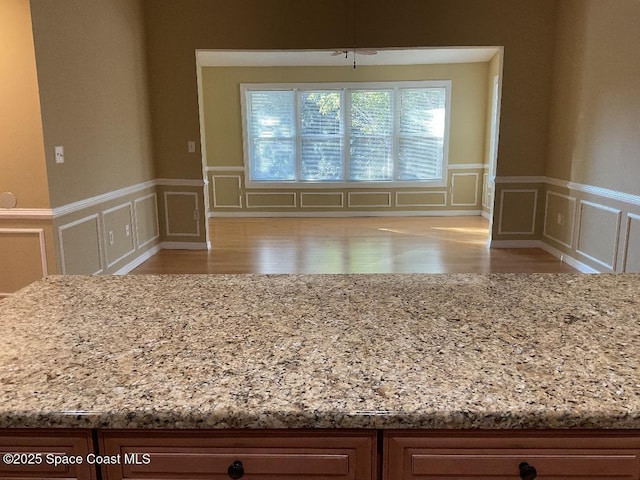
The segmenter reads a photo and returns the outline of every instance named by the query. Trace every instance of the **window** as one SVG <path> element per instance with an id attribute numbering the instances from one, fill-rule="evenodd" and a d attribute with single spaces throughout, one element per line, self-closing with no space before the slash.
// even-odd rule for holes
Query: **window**
<path id="1" fill-rule="evenodd" d="M 323 186 L 367 186 L 384 182 L 400 186 L 444 184 L 446 169 L 450 82 L 406 82 L 274 85 L 270 84 L 245 84 L 241 86 L 245 161 L 248 186 L 310 186 L 315 184 Z"/>

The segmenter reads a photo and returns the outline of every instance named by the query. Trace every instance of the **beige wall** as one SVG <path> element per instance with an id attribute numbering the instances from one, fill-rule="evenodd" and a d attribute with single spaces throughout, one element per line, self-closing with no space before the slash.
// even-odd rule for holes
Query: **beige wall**
<path id="1" fill-rule="evenodd" d="M 31 0 L 44 133 L 44 141 L 52 206 L 56 207 L 153 179 L 154 171 L 152 155 L 145 55 L 143 13 L 140 0 L 68 0 L 52 2 L 48 0 Z M 54 161 L 54 148 L 57 144 L 65 147 L 65 163 L 57 166 Z"/>
<path id="2" fill-rule="evenodd" d="M 350 67 L 205 67 L 202 73 L 207 154 L 208 166 L 243 166 L 242 126 L 240 100 L 240 84 L 245 83 L 363 82 L 372 81 L 451 80 L 451 118 L 449 142 L 449 164 L 483 163 L 486 100 L 487 63 L 470 63 L 468 64 L 393 66 L 360 66 L 355 71 Z"/>
<path id="3" fill-rule="evenodd" d="M 38 88 L 29 3 L 23 0 L 1 0 L 0 5 L 0 192 L 11 192 L 16 196 L 17 208 L 46 208 L 50 206 L 44 152 Z"/>
<path id="4" fill-rule="evenodd" d="M 550 127 L 550 144 L 546 175 L 555 178 L 617 190 L 636 195 L 640 194 L 640 104 L 640 56 L 637 49 L 640 44 L 640 3 L 635 0 L 600 1 L 596 0 L 564 0 L 559 2 L 557 44 L 554 70 L 553 97 Z"/>
<path id="5" fill-rule="evenodd" d="M 44 150 L 36 67 L 29 2 L 22 0 L 3 0 L 0 4 L 0 193 L 12 192 L 16 199 L 16 209 L 0 209 L 0 298 L 40 278 L 45 274 L 56 273 L 55 254 L 51 219 L 24 215 L 25 210 L 41 209 L 46 212 L 50 206 Z M 51 217 L 45 213 L 38 217 Z"/>
<path id="6" fill-rule="evenodd" d="M 640 120 L 640 56 L 637 51 L 640 40 L 640 3 L 634 0 L 599 1 L 595 0 L 564 0 L 559 3 L 553 85 L 553 97 L 549 131 L 549 153 L 545 171 L 547 179 L 539 211 L 543 220 L 540 234 L 545 246 L 556 250 L 557 254 L 566 255 L 597 271 L 612 272 L 640 272 Z"/>
<path id="7" fill-rule="evenodd" d="M 219 212 L 261 214 L 267 211 L 316 213 L 326 211 L 359 214 L 365 211 L 418 211 L 451 210 L 479 211 L 479 201 L 481 194 L 482 168 L 451 171 L 444 186 L 428 188 L 388 188 L 383 185 L 369 190 L 372 194 L 355 187 L 336 189 L 328 185 L 322 190 L 300 186 L 296 189 L 246 189 L 243 171 L 230 172 L 217 167 L 243 167 L 242 122 L 240 100 L 240 83 L 279 83 L 438 80 L 451 80 L 451 117 L 449 135 L 449 165 L 482 164 L 484 160 L 486 93 L 488 63 L 470 63 L 466 64 L 357 67 L 355 71 L 349 67 L 205 67 L 202 72 L 203 99 L 205 134 L 208 165 L 212 167 L 210 184 L 213 209 Z M 427 192 L 437 194 L 426 199 L 415 195 Z"/>
<path id="8" fill-rule="evenodd" d="M 154 116 L 154 142 L 159 176 L 199 178 L 202 172 L 198 157 L 187 153 L 186 140 L 199 137 L 195 58 L 194 49 L 317 49 L 343 47 L 352 43 L 352 34 L 345 31 L 343 0 L 331 0 L 324 2 L 295 2 L 290 0 L 231 2 L 223 0 L 145 0 L 151 93 Z M 504 45 L 503 125 L 500 148 L 499 175 L 539 175 L 543 173 L 546 154 L 556 0 L 463 0 L 407 2 L 363 1 L 358 0 L 357 44 L 364 47 L 392 47 L 474 45 Z"/>

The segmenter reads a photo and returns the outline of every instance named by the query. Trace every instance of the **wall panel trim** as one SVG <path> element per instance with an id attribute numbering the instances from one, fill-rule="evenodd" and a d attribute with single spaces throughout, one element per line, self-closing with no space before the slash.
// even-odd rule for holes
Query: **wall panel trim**
<path id="1" fill-rule="evenodd" d="M 242 208 L 242 195 L 241 190 L 242 181 L 240 175 L 211 175 L 213 186 L 213 190 L 212 194 L 213 200 L 213 208 Z M 236 205 L 226 204 L 218 205 L 216 199 L 216 178 L 236 178 L 238 183 L 238 202 Z"/>
<path id="2" fill-rule="evenodd" d="M 194 196 L 194 210 L 199 211 L 198 194 L 195 192 L 183 192 L 165 191 L 164 194 L 165 217 L 165 221 L 166 235 L 171 236 L 200 237 L 200 225 L 199 221 L 196 221 L 196 233 L 189 233 L 171 232 L 169 222 L 169 211 L 168 196 Z"/>
<path id="3" fill-rule="evenodd" d="M 273 192 L 245 192 L 245 204 L 247 208 L 297 208 L 297 196 L 295 192 L 281 192 L 275 191 Z M 274 195 L 291 196 L 293 199 L 293 205 L 251 205 L 250 198 L 252 196 L 263 196 L 265 195 Z"/>
<path id="4" fill-rule="evenodd" d="M 535 228 L 537 211 L 538 195 L 538 190 L 534 189 L 502 189 L 500 197 L 500 207 L 499 209 L 500 215 L 498 223 L 498 233 L 501 235 L 531 235 L 535 234 Z M 534 193 L 534 204 L 532 218 L 532 223 L 530 231 L 518 232 L 505 232 L 502 227 L 503 210 L 504 202 L 504 193 Z"/>
<path id="5" fill-rule="evenodd" d="M 133 229 L 136 228 L 134 223 L 132 202 L 128 202 L 123 204 L 106 209 L 101 212 L 103 232 L 107 232 L 106 219 L 106 215 L 113 212 L 127 208 L 129 209 L 130 232 L 133 248 L 115 260 L 110 262 L 108 257 L 109 249 L 108 239 L 106 237 L 102 239 L 104 242 L 104 250 L 108 269 L 132 254 L 136 252 L 136 244 L 135 237 L 133 234 Z"/>
<path id="6" fill-rule="evenodd" d="M 594 262 L 612 270 L 612 271 L 616 271 L 616 266 L 618 254 L 618 249 L 620 234 L 620 227 L 622 210 L 610 207 L 590 201 L 580 200 L 579 202 L 578 225 L 578 237 L 576 241 L 576 252 Z M 580 241 L 583 225 L 582 218 L 583 206 L 585 205 L 612 213 L 616 215 L 616 227 L 614 243 L 612 254 L 612 260 L 610 264 L 587 253 L 580 249 Z"/>
<path id="7" fill-rule="evenodd" d="M 375 192 L 348 192 L 348 207 L 351 208 L 391 208 L 391 192 L 377 191 Z M 359 196 L 364 196 L 366 195 L 386 195 L 388 200 L 386 204 L 381 204 L 359 205 L 352 205 L 351 198 Z"/>
<path id="8" fill-rule="evenodd" d="M 629 251 L 630 244 L 631 226 L 633 220 L 640 221 L 640 216 L 632 213 L 627 213 L 627 217 L 624 242 L 622 264 L 622 272 L 627 272 L 627 263 Z M 640 248 L 640 245 L 637 246 Z"/>
<path id="9" fill-rule="evenodd" d="M 0 220 L 16 220 L 20 219 L 29 220 L 50 220 L 54 218 L 54 211 L 51 209 L 45 209 L 35 208 L 31 209 L 25 208 L 14 208 L 10 209 L 0 208 Z"/>
<path id="10" fill-rule="evenodd" d="M 344 192 L 301 192 L 300 197 L 300 206 L 304 208 L 344 208 Z M 305 205 L 304 198 L 306 195 L 313 196 L 340 196 L 340 205 Z"/>
<path id="11" fill-rule="evenodd" d="M 139 250 L 160 237 L 159 228 L 159 217 L 157 201 L 157 195 L 155 192 L 144 196 L 134 199 L 134 218 L 136 234 L 136 243 L 138 251 Z M 156 225 L 156 231 L 154 236 L 143 243 L 140 243 L 138 213 L 138 208 L 137 210 L 138 203 L 139 203 L 149 198 L 153 198 L 154 200 L 155 213 Z"/>
<path id="12" fill-rule="evenodd" d="M 546 224 L 546 220 L 548 216 L 548 201 L 549 195 L 553 195 L 564 198 L 570 201 L 573 205 L 573 213 L 571 233 L 570 232 L 571 243 L 573 243 L 573 238 L 574 240 L 576 221 L 575 223 L 576 205 L 576 198 L 566 195 L 550 191 L 547 191 L 546 194 L 547 201 L 545 203 L 545 207 L 543 227 L 543 236 L 548 238 L 572 250 L 573 246 L 565 243 L 547 233 Z"/>
<path id="13" fill-rule="evenodd" d="M 91 275 L 95 275 L 103 273 L 105 268 L 104 265 L 105 261 L 104 256 L 102 237 L 102 232 L 98 214 L 93 214 L 75 221 L 62 225 L 58 227 L 58 233 L 60 256 L 60 262 L 63 275 L 67 273 L 66 270 L 63 233 L 66 229 L 85 223 L 91 220 L 95 220 L 99 258 L 101 268 L 96 272 Z"/>
<path id="14" fill-rule="evenodd" d="M 0 228 L 0 234 L 37 234 L 39 238 L 39 243 L 41 262 L 42 275 L 43 277 L 48 275 L 47 257 L 46 252 L 45 232 L 43 228 Z M 0 293 L 0 296 L 5 295 Z"/>
<path id="15" fill-rule="evenodd" d="M 476 206 L 477 204 L 478 193 L 479 173 L 455 173 L 451 175 L 451 206 Z M 455 177 L 462 177 L 465 176 L 475 176 L 475 183 L 474 181 L 475 188 L 473 197 L 475 201 L 472 203 L 458 203 L 454 202 L 455 192 Z"/>

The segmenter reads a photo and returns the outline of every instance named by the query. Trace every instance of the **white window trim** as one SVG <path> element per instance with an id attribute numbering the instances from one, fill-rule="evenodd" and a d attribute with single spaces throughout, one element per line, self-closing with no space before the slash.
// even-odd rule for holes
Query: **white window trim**
<path id="1" fill-rule="evenodd" d="M 451 107 L 451 88 L 452 82 L 448 80 L 427 80 L 423 81 L 358 82 L 320 83 L 262 83 L 240 84 L 241 113 L 242 125 L 243 155 L 245 179 L 245 188 L 256 189 L 289 189 L 342 188 L 348 189 L 363 188 L 370 188 L 443 187 L 447 186 Z M 362 89 L 386 89 L 419 88 L 444 88 L 446 93 L 445 98 L 445 107 L 446 111 L 443 155 L 442 178 L 433 180 L 415 181 L 372 181 L 368 182 L 348 181 L 333 182 L 329 181 L 316 182 L 304 181 L 288 181 L 284 182 L 256 181 L 251 180 L 249 164 L 249 152 L 246 95 L 246 91 L 257 90 L 294 90 L 298 89 L 309 90 L 316 89 L 320 90 L 341 89 L 345 88 Z M 347 164 L 346 169 L 345 175 L 349 174 Z M 348 112 L 343 112 L 345 119 Z M 394 162 L 394 170 L 398 164 Z M 298 161 L 295 169 L 299 168 Z M 397 136 L 395 130 L 394 140 Z M 346 143 L 342 148 L 347 148 Z"/>

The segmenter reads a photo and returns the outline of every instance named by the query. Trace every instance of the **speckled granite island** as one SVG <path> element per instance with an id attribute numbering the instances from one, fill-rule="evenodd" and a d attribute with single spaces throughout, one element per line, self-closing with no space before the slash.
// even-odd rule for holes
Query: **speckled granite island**
<path id="1" fill-rule="evenodd" d="M 375 431 L 401 430 L 625 429 L 640 430 L 640 275 L 495 274 L 408 275 L 217 275 L 96 277 L 54 276 L 35 283 L 0 303 L 0 401 L 0 428 L 143 429 L 341 429 Z"/>

